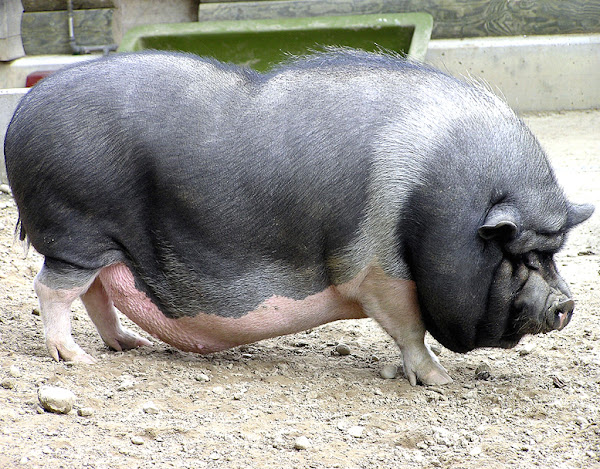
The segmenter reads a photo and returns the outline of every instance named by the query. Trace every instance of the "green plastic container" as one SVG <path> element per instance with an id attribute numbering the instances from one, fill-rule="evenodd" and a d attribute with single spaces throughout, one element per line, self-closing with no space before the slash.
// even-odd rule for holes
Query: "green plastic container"
<path id="1" fill-rule="evenodd" d="M 406 13 L 402 14 L 381 14 L 247 20 L 145 25 L 132 28 L 123 37 L 118 52 L 152 49 L 191 52 L 199 55 L 213 57 L 219 60 L 249 66 L 260 71 L 266 70 L 285 59 L 288 54 L 300 55 L 325 46 L 344 46 L 374 51 L 382 48 L 405 54 L 420 61 L 424 58 L 433 25 L 432 17 L 426 13 Z"/>

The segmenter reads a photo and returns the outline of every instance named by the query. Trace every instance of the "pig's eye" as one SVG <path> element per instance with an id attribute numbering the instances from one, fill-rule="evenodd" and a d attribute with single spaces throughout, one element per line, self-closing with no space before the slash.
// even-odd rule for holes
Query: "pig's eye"
<path id="1" fill-rule="evenodd" d="M 541 264 L 538 255 L 532 252 L 528 252 L 530 253 L 526 253 L 523 257 L 523 262 L 526 267 L 532 270 L 538 270 L 541 268 Z"/>

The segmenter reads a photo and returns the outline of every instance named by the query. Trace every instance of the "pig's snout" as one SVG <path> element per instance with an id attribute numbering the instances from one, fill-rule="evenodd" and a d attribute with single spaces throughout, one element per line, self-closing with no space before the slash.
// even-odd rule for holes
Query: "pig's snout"
<path id="1" fill-rule="evenodd" d="M 555 300 L 547 310 L 546 313 L 546 322 L 548 330 L 562 330 L 570 321 L 573 314 L 575 304 L 573 300 L 568 298 L 566 299 L 561 299 Z"/>

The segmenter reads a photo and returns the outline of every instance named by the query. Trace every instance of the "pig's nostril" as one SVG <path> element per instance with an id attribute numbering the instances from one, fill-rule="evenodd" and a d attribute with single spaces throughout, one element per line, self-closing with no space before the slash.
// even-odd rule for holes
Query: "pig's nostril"
<path id="1" fill-rule="evenodd" d="M 553 325 L 553 329 L 561 330 L 567 325 L 571 318 L 574 308 L 574 300 L 569 299 L 555 305 L 553 309 L 554 311 Z"/>
<path id="2" fill-rule="evenodd" d="M 558 304 L 556 307 L 556 313 L 570 314 L 573 312 L 574 308 L 574 301 L 570 299 Z"/>

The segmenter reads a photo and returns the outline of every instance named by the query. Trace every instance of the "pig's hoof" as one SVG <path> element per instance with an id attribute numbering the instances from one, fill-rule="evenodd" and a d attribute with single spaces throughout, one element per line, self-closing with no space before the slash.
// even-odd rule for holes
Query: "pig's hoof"
<path id="1" fill-rule="evenodd" d="M 60 358 L 66 362 L 74 363 L 93 364 L 97 362 L 92 356 L 88 354 L 72 340 L 65 342 L 47 341 L 46 344 L 48 350 L 53 359 L 60 362 Z"/>
<path id="2" fill-rule="evenodd" d="M 443 367 L 435 359 L 426 359 L 416 364 L 411 364 L 409 360 L 405 360 L 404 365 L 405 373 L 411 385 L 415 386 L 419 383 L 425 385 L 439 385 L 450 384 L 453 380 Z"/>
<path id="3" fill-rule="evenodd" d="M 428 372 L 422 375 L 421 374 L 417 375 L 416 380 L 424 385 L 439 385 L 450 384 L 453 380 L 443 367 L 436 364 L 436 367 L 432 369 Z"/>
<path id="4" fill-rule="evenodd" d="M 109 337 L 102 337 L 106 345 L 112 349 L 118 351 L 130 350 L 142 346 L 148 346 L 153 344 L 146 339 L 129 330 L 121 327 L 118 331 L 114 331 L 113 335 Z"/>

